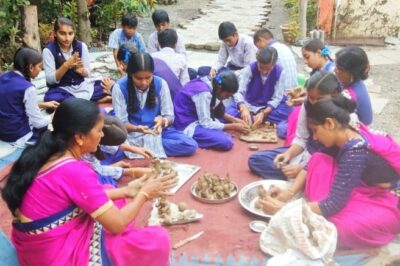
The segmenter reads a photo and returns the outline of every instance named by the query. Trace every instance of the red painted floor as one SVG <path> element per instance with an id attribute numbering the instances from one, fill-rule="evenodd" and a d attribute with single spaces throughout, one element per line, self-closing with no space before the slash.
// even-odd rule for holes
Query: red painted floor
<path id="1" fill-rule="evenodd" d="M 237 197 L 229 202 L 221 204 L 207 204 L 198 201 L 191 196 L 190 187 L 197 179 L 201 175 L 205 172 L 209 172 L 225 176 L 228 172 L 233 181 L 241 188 L 247 184 L 258 179 L 249 170 L 247 164 L 247 158 L 251 152 L 248 148 L 248 144 L 238 140 L 238 136 L 234 136 L 235 142 L 234 148 L 228 152 L 221 152 L 209 150 L 199 149 L 194 156 L 183 158 L 169 158 L 173 161 L 197 165 L 201 167 L 200 171 L 185 184 L 170 200 L 177 203 L 181 201 L 187 202 L 189 206 L 204 214 L 204 218 L 199 222 L 183 225 L 178 225 L 167 227 L 173 244 L 200 231 L 204 231 L 204 234 L 198 239 L 182 247 L 175 251 L 178 256 L 181 252 L 190 255 L 195 255 L 202 256 L 206 254 L 211 257 L 218 256 L 226 257 L 228 255 L 242 255 L 248 253 L 252 256 L 256 255 L 264 257 L 258 247 L 258 234 L 254 233 L 249 230 L 248 223 L 252 220 L 256 218 L 245 212 L 239 204 Z M 0 200 L 0 227 L 9 237 L 11 229 L 11 222 L 12 218 L 8 210 L 4 201 Z M 136 222 L 140 226 L 146 225 L 150 209 L 150 204 L 149 202 L 141 212 Z M 276 147 L 280 145 L 259 144 L 260 150 Z M 145 165 L 147 162 L 143 160 L 131 161 L 132 165 L 141 166 Z"/>

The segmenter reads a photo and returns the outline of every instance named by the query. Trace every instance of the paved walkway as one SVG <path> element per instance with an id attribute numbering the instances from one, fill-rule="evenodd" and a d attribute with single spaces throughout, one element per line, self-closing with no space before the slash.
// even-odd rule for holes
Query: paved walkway
<path id="1" fill-rule="evenodd" d="M 237 28 L 239 33 L 242 34 L 253 35 L 254 30 L 265 24 L 267 17 L 271 10 L 270 5 L 270 1 L 250 0 L 238 0 L 234 1 L 230 0 L 214 0 L 209 3 L 203 8 L 200 11 L 200 16 L 193 20 L 181 23 L 178 26 L 182 29 L 178 29 L 178 32 L 183 35 L 188 48 L 204 49 L 211 50 L 218 50 L 219 45 L 218 30 L 219 24 L 224 21 L 232 21 Z"/>

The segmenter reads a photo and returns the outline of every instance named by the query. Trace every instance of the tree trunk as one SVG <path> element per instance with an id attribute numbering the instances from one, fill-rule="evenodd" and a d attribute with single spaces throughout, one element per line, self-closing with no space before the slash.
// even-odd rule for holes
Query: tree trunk
<path id="1" fill-rule="evenodd" d="M 90 45 L 91 41 L 90 28 L 89 13 L 86 0 L 78 0 L 77 4 L 78 14 L 78 25 L 79 39 L 88 45 Z"/>
<path id="2" fill-rule="evenodd" d="M 25 6 L 21 6 L 21 16 L 22 40 L 25 46 L 30 47 L 39 51 L 41 51 L 40 37 L 39 34 L 38 21 L 37 6 L 33 5 L 29 5 Z"/>
<path id="3" fill-rule="evenodd" d="M 300 0 L 299 3 L 299 21 L 300 33 L 300 37 L 301 39 L 305 39 L 307 35 L 307 8 L 308 0 Z"/>

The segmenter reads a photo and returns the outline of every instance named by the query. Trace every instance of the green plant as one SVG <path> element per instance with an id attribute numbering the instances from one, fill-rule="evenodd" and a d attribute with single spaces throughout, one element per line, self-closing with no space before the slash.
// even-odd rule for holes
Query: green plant
<path id="1" fill-rule="evenodd" d="M 284 7 L 288 8 L 290 13 L 289 28 L 289 34 L 292 38 L 296 39 L 300 34 L 299 29 L 300 31 L 299 22 L 299 0 L 285 0 Z M 316 24 L 317 13 L 317 9 L 318 5 L 317 0 L 308 0 L 307 5 L 307 32 L 315 28 Z"/>
<path id="2" fill-rule="evenodd" d="M 1 68 L 2 71 L 8 71 L 12 70 L 13 66 L 13 64 L 11 63 L 4 63 Z"/>
<path id="3" fill-rule="evenodd" d="M 307 11 L 307 30 L 308 32 L 316 27 L 317 23 L 317 19 L 318 1 L 316 0 L 308 0 Z"/>
<path id="4" fill-rule="evenodd" d="M 152 0 L 121 0 L 117 1 L 113 0 L 105 0 L 95 5 L 94 17 L 96 18 L 96 25 L 98 32 L 98 36 L 101 38 L 104 34 L 108 34 L 111 29 L 118 27 L 121 18 L 126 12 L 131 12 L 138 16 L 149 15 L 152 9 L 155 7 L 156 1 Z"/>
<path id="5" fill-rule="evenodd" d="M 53 33 L 53 22 L 49 22 L 51 23 L 39 23 L 39 35 L 42 47 L 44 47 L 51 39 L 52 41 Z"/>
<path id="6" fill-rule="evenodd" d="M 98 30 L 95 28 L 91 28 L 90 31 L 91 38 L 94 40 L 95 39 L 98 37 Z"/>
<path id="7" fill-rule="evenodd" d="M 19 32 L 16 32 L 15 28 L 19 29 L 19 25 L 20 13 L 19 8 L 30 3 L 26 0 L 14 0 L 12 1 L 2 1 L 0 8 L 0 41 L 10 40 L 10 37 L 14 38 L 13 40 L 15 41 L 15 35 Z M 11 37 L 10 34 L 15 34 Z"/>
<path id="8" fill-rule="evenodd" d="M 76 26 L 78 23 L 78 13 L 77 4 L 77 0 L 70 0 L 72 1 L 65 2 L 63 5 L 61 13 L 62 16 L 70 19 Z"/>
<path id="9" fill-rule="evenodd" d="M 38 17 L 39 23 L 43 23 L 48 24 L 53 22 L 55 18 L 59 16 L 58 11 L 58 6 L 59 0 L 41 0 L 37 2 Z"/>
<path id="10" fill-rule="evenodd" d="M 124 3 L 124 8 L 126 12 L 132 12 L 139 16 L 146 15 L 150 14 L 151 11 L 154 6 L 155 6 L 156 2 L 157 1 L 151 0 L 125 0 Z"/>

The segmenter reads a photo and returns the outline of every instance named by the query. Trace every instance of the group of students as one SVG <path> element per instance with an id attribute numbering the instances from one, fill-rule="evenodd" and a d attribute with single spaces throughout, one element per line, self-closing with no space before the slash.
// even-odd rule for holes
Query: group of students
<path id="1" fill-rule="evenodd" d="M 329 48 L 318 40 L 311 40 L 302 47 L 304 62 L 313 70 L 306 84 L 307 96 L 293 102 L 295 106 L 287 106 L 287 92 L 297 86 L 296 62 L 290 49 L 277 41 L 268 29 L 259 29 L 252 38 L 239 34 L 232 22 L 220 23 L 218 34 L 222 41 L 217 62 L 211 67 L 202 67 L 197 70 L 187 68 L 184 41 L 170 26 L 168 15 L 164 10 L 156 10 L 152 17 L 157 31 L 150 36 L 147 48 L 137 29 L 137 18 L 131 14 L 123 15 L 121 28 L 111 33 L 109 42 L 118 69 L 123 77 L 115 81 L 108 79 L 87 81 L 90 71 L 87 46 L 75 39 L 75 26 L 67 18 L 59 18 L 54 25 L 54 41 L 47 45 L 42 56 L 31 48 L 22 48 L 15 53 L 14 70 L 0 75 L 0 140 L 23 147 L 29 144 L 12 168 L 2 195 L 14 217 L 12 236 L 21 265 L 53 265 L 64 264 L 85 265 L 90 262 L 106 265 L 130 265 L 138 261 L 142 265 L 169 265 L 170 244 L 167 232 L 160 227 L 135 228 L 134 221 L 144 203 L 162 195 L 178 181 L 172 175 L 156 179 L 148 169 L 131 169 L 122 163 L 105 168 L 97 154 L 101 148 L 108 156 L 106 162 L 114 163 L 123 158 L 189 156 L 195 153 L 198 147 L 228 151 L 234 146 L 231 136 L 224 131 L 231 130 L 246 133 L 267 121 L 277 124 L 279 136 L 287 139 L 284 147 L 253 153 L 248 162 L 250 170 L 263 178 L 294 179 L 293 185 L 287 191 L 272 187 L 263 206 L 267 212 L 276 212 L 300 190 L 304 190 L 312 210 L 334 223 L 338 230 L 339 245 L 351 248 L 374 247 L 389 243 L 400 231 L 400 211 L 397 198 L 389 191 L 398 187 L 400 167 L 387 156 L 400 149 L 389 137 L 375 134 L 366 127 L 372 122 L 371 103 L 363 81 L 368 77 L 369 65 L 365 51 L 357 47 L 346 47 L 336 53 L 335 61 L 331 60 Z M 43 64 L 49 89 L 43 102 L 38 103 L 35 88 L 31 81 L 41 70 Z M 123 174 L 135 178 L 127 186 L 119 187 L 106 176 L 119 179 Z M 95 104 L 111 100 L 115 117 L 108 116 Z M 107 128 L 116 126 L 122 136 L 111 142 Z M 41 113 L 40 108 L 55 111 L 52 117 Z M 376 143 L 393 148 L 384 153 Z M 51 122 L 52 130 L 46 130 Z"/>

